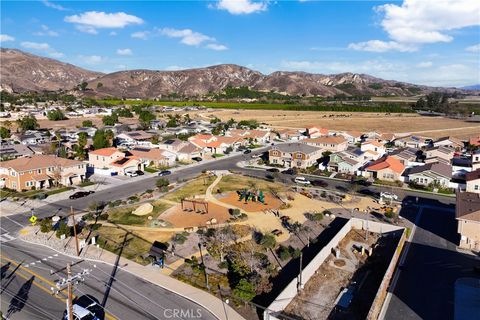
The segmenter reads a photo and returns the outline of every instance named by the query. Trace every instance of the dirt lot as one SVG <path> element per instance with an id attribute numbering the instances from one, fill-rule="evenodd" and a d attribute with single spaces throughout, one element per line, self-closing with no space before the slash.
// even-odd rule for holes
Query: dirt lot
<path id="1" fill-rule="evenodd" d="M 229 213 L 227 208 L 218 205 L 213 203 L 208 203 L 208 213 L 203 214 L 192 211 L 183 211 L 180 204 L 171 208 L 164 212 L 161 216 L 162 220 L 164 220 L 170 223 L 175 227 L 184 227 L 205 226 L 207 222 L 214 218 L 217 220 L 217 223 L 223 223 L 227 221 L 231 217 Z M 186 203 L 185 204 L 184 208 L 188 208 L 193 210 L 192 204 Z M 196 205 L 197 209 L 206 210 L 200 205 Z"/>
<path id="2" fill-rule="evenodd" d="M 277 128 L 303 128 L 307 125 L 317 125 L 335 130 L 354 130 L 367 132 L 369 131 L 403 133 L 419 133 L 430 136 L 434 138 L 447 135 L 451 135 L 463 139 L 471 136 L 480 134 L 480 124 L 458 120 L 439 117 L 425 117 L 414 114 L 359 113 L 339 112 L 288 111 L 270 110 L 219 110 L 215 110 L 202 113 L 202 117 L 206 118 L 216 116 L 223 120 L 227 120 L 233 118 L 237 120 L 254 119 Z"/>
<path id="3" fill-rule="evenodd" d="M 103 125 L 101 117 L 80 117 L 78 118 L 71 118 L 67 120 L 58 121 L 54 121 L 43 119 L 38 120 L 38 125 L 39 123 L 40 128 L 46 128 L 55 130 L 64 129 L 71 129 L 76 127 L 80 127 L 82 122 L 86 120 L 91 120 L 94 126 L 100 129 Z M 119 121 L 124 124 L 129 124 L 138 123 L 138 119 L 132 118 L 120 118 Z M 16 129 L 16 122 L 7 118 L 3 118 L 5 119 L 0 119 L 0 122 L 9 120 L 12 124 L 11 131 Z"/>

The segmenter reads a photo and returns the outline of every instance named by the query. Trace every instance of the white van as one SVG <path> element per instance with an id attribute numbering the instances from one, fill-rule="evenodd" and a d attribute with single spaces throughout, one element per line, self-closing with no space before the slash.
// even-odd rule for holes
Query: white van
<path id="1" fill-rule="evenodd" d="M 294 180 L 295 183 L 305 185 L 309 185 L 311 184 L 310 181 L 306 179 L 307 178 L 301 176 L 297 176 Z"/>

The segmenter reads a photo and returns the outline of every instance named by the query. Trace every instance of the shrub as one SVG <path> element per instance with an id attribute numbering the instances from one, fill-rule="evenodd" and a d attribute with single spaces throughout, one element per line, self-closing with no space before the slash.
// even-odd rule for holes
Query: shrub
<path id="1" fill-rule="evenodd" d="M 40 231 L 43 233 L 47 233 L 51 231 L 52 231 L 53 227 L 52 224 L 52 220 L 47 218 L 40 221 Z"/>
<path id="2" fill-rule="evenodd" d="M 98 216 L 98 220 L 108 220 L 108 216 L 109 217 L 107 213 L 103 213 L 105 214 L 101 214 Z"/>
<path id="3" fill-rule="evenodd" d="M 277 250 L 277 254 L 282 261 L 284 261 L 290 258 L 291 257 L 291 253 L 288 247 L 282 245 L 281 244 Z"/>
<path id="4" fill-rule="evenodd" d="M 232 291 L 233 295 L 243 300 L 249 301 L 253 299 L 256 295 L 255 288 L 254 284 L 245 279 L 241 279 Z"/>
<path id="5" fill-rule="evenodd" d="M 71 231 L 69 226 L 64 222 L 60 222 L 57 230 L 56 231 L 56 237 L 59 238 L 63 234 L 65 234 L 66 237 L 68 237 L 71 235 Z"/>
<path id="6" fill-rule="evenodd" d="M 172 241 L 173 241 L 179 244 L 184 244 L 187 239 L 187 235 L 184 233 L 177 233 L 172 237 Z"/>
<path id="7" fill-rule="evenodd" d="M 269 249 L 273 249 L 276 245 L 276 240 L 273 234 L 265 234 L 261 236 L 260 243 L 263 247 Z"/>

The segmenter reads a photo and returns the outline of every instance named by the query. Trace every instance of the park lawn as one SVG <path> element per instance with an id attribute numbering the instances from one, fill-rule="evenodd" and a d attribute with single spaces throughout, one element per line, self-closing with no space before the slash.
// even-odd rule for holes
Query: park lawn
<path id="1" fill-rule="evenodd" d="M 131 213 L 140 205 L 131 206 L 120 208 L 115 208 L 108 210 L 108 221 L 114 223 L 124 225 L 149 226 L 150 224 L 149 216 L 152 216 L 152 220 L 156 219 L 160 215 L 172 206 L 172 205 L 158 200 L 151 203 L 154 206 L 153 211 L 149 214 L 142 216 L 138 216 Z"/>
<path id="2" fill-rule="evenodd" d="M 145 166 L 144 171 L 150 173 L 155 173 L 159 171 L 159 170 L 156 169 L 151 167 L 146 167 Z"/>
<path id="3" fill-rule="evenodd" d="M 212 158 L 220 158 L 226 156 L 223 154 L 216 153 L 212 155 Z"/>
<path id="4" fill-rule="evenodd" d="M 23 192 L 18 192 L 13 190 L 1 189 L 0 190 L 0 198 L 7 197 L 31 198 L 35 198 L 38 194 L 44 193 L 48 196 L 60 193 L 74 189 L 74 187 L 58 187 L 60 188 L 46 189 L 41 189 L 31 190 Z"/>
<path id="5" fill-rule="evenodd" d="M 180 203 L 181 199 L 187 198 L 191 197 L 195 195 L 204 195 L 208 186 L 217 178 L 214 176 L 210 176 L 204 175 L 187 183 L 180 188 L 166 195 L 161 199 L 163 199 L 175 202 Z"/>
<path id="6" fill-rule="evenodd" d="M 283 190 L 284 186 L 280 184 L 266 181 L 264 180 L 248 177 L 240 175 L 227 175 L 223 176 L 219 183 L 215 187 L 215 189 L 220 189 L 222 192 L 235 191 L 247 188 L 251 188 L 253 185 L 257 188 L 265 191 L 272 190 L 275 192 L 279 192 Z"/>

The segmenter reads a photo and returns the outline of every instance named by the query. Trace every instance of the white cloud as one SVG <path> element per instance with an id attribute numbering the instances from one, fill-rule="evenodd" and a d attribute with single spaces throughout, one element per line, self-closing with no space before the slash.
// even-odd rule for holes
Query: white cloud
<path id="1" fill-rule="evenodd" d="M 132 50 L 128 48 L 124 48 L 126 49 L 117 49 L 116 53 L 119 55 L 125 56 L 129 56 L 133 54 Z"/>
<path id="2" fill-rule="evenodd" d="M 26 42 L 21 42 L 21 46 L 25 48 L 43 52 L 50 56 L 51 57 L 56 58 L 60 58 L 64 56 L 64 54 L 60 52 L 57 51 L 53 48 L 47 43 L 41 43 L 25 41 Z"/>
<path id="3" fill-rule="evenodd" d="M 116 36 L 117 34 L 117 32 L 113 31 L 112 31 L 108 34 L 111 36 Z"/>
<path id="4" fill-rule="evenodd" d="M 181 38 L 180 42 L 186 45 L 197 46 L 206 41 L 215 41 L 215 39 L 198 32 L 193 31 L 190 29 L 182 29 L 164 28 L 159 30 L 161 34 L 171 38 Z"/>
<path id="5" fill-rule="evenodd" d="M 147 39 L 150 33 L 149 31 L 138 31 L 140 32 L 135 32 L 131 34 L 131 37 L 134 38 L 145 40 Z"/>
<path id="6" fill-rule="evenodd" d="M 418 63 L 415 65 L 419 68 L 429 68 L 433 66 L 433 63 L 430 61 L 425 61 Z"/>
<path id="7" fill-rule="evenodd" d="M 475 44 L 477 45 L 475 45 L 470 46 L 464 49 L 469 52 L 479 53 L 480 51 L 480 44 Z"/>
<path id="8" fill-rule="evenodd" d="M 394 50 L 402 52 L 410 52 L 418 50 L 415 46 L 409 45 L 404 44 L 393 41 L 370 40 L 370 41 L 355 43 L 350 43 L 347 48 L 359 51 L 380 52 L 384 52 Z"/>
<path id="9" fill-rule="evenodd" d="M 34 35 L 41 36 L 49 36 L 56 37 L 60 34 L 59 33 L 50 29 L 49 28 L 47 25 L 41 25 L 41 31 L 35 32 Z"/>
<path id="10" fill-rule="evenodd" d="M 60 5 L 50 2 L 46 0 L 43 0 L 42 3 L 47 7 L 55 9 L 61 11 L 67 11 L 70 10 Z"/>
<path id="11" fill-rule="evenodd" d="M 216 8 L 221 10 L 225 10 L 234 15 L 249 14 L 264 11 L 266 11 L 268 7 L 268 1 L 261 1 L 257 2 L 249 0 L 219 0 L 215 7 Z"/>
<path id="12" fill-rule="evenodd" d="M 209 49 L 217 51 L 221 51 L 228 50 L 228 49 L 229 48 L 224 45 L 215 43 L 211 43 L 204 46 L 208 49 Z"/>
<path id="13" fill-rule="evenodd" d="M 376 11 L 385 14 L 381 24 L 385 31 L 389 34 L 390 38 L 398 42 L 405 43 L 423 43 L 450 42 L 454 38 L 446 32 L 461 28 L 480 25 L 479 13 L 480 11 L 480 2 L 475 0 L 440 0 L 436 1 L 414 0 L 404 0 L 401 6 L 394 4 L 387 4 L 376 7 Z"/>
<path id="14" fill-rule="evenodd" d="M 90 65 L 95 65 L 104 62 L 105 60 L 106 59 L 101 56 L 97 55 L 79 55 L 78 58 L 84 63 Z"/>
<path id="15" fill-rule="evenodd" d="M 4 42 L 13 41 L 15 40 L 15 38 L 6 34 L 0 34 L 0 43 Z"/>
<path id="16" fill-rule="evenodd" d="M 170 65 L 172 66 L 167 66 L 165 69 L 165 70 L 170 71 L 174 71 L 186 69 L 187 68 L 176 65 Z"/>
<path id="17" fill-rule="evenodd" d="M 138 25 L 143 24 L 144 21 L 141 18 L 121 12 L 113 13 L 109 13 L 93 11 L 88 11 L 90 12 L 85 12 L 79 15 L 66 16 L 63 20 L 67 22 L 76 24 L 76 28 L 80 31 L 92 34 L 97 34 L 97 29 L 104 28 L 123 28 L 129 25 Z"/>

